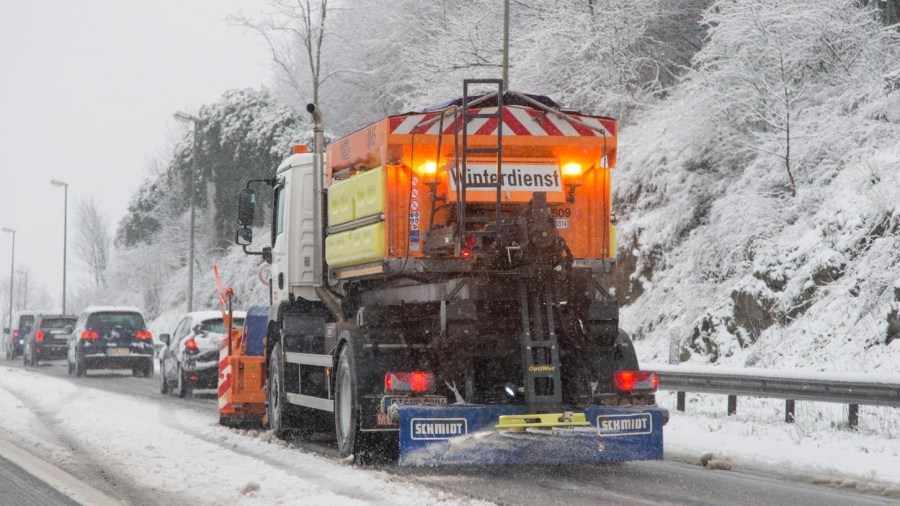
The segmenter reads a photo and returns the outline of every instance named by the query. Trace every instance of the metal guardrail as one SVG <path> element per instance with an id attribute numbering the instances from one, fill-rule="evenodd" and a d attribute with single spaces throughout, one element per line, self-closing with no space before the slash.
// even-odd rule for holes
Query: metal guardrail
<path id="1" fill-rule="evenodd" d="M 809 401 L 848 404 L 848 423 L 851 428 L 858 427 L 858 405 L 870 405 L 900 408 L 900 382 L 881 382 L 835 379 L 821 377 L 817 378 L 815 374 L 791 377 L 780 377 L 772 373 L 761 375 L 689 371 L 676 371 L 677 366 L 656 367 L 660 378 L 659 389 L 677 391 L 676 410 L 685 411 L 686 392 L 698 392 L 728 395 L 728 415 L 735 414 L 737 409 L 737 396 L 744 396 L 785 399 L 785 421 L 793 424 L 795 417 L 795 401 Z"/>

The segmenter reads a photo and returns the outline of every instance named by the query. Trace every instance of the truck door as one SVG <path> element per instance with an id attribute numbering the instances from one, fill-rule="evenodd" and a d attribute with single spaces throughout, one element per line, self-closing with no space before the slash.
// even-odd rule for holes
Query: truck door
<path id="1" fill-rule="evenodd" d="M 272 260 L 271 267 L 271 278 L 272 302 L 275 306 L 281 301 L 287 299 L 288 263 L 287 249 L 288 243 L 286 231 L 287 221 L 289 186 L 289 179 L 285 177 L 275 189 L 273 206 L 275 210 L 273 218 Z"/>

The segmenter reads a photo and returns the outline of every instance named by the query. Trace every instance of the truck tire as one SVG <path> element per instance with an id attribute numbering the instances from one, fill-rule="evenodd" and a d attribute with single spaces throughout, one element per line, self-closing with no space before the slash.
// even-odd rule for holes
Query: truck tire
<path id="1" fill-rule="evenodd" d="M 621 355 L 619 365 L 619 370 L 640 370 L 638 360 L 633 342 L 627 332 L 620 328 L 618 331 L 618 336 L 616 344 L 617 348 L 621 351 Z"/>
<path id="2" fill-rule="evenodd" d="M 280 439 L 284 439 L 291 435 L 293 414 L 287 403 L 285 384 L 285 368 L 281 343 L 276 343 L 269 357 L 268 366 L 266 409 L 269 427 L 273 434 Z"/>
<path id="3" fill-rule="evenodd" d="M 355 361 L 351 346 L 345 346 L 341 352 L 335 378 L 335 432 L 340 455 L 345 458 L 362 452 L 362 434 L 359 427 L 359 407 L 357 397 L 358 388 Z"/>

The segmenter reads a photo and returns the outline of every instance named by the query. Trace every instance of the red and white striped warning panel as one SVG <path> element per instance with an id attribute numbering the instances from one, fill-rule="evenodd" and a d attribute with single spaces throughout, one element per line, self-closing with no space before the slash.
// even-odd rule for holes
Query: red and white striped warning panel
<path id="1" fill-rule="evenodd" d="M 570 121 L 565 118 L 539 110 L 520 106 L 505 106 L 502 115 L 504 136 L 564 136 L 577 137 L 604 136 L 609 137 L 613 135 L 615 121 L 597 117 L 569 114 L 568 116 L 577 121 Z M 458 115 L 456 123 L 451 115 L 444 117 L 443 124 L 439 118 L 440 112 L 429 113 L 390 117 L 390 126 L 391 134 L 412 134 L 437 135 L 440 131 L 444 134 L 454 134 L 462 122 L 462 114 Z M 466 129 L 469 135 L 496 135 L 498 126 L 496 118 L 475 118 L 470 121 Z M 496 114 L 497 107 L 489 107 L 480 109 L 471 109 L 470 114 Z"/>
<path id="2" fill-rule="evenodd" d="M 230 409 L 231 405 L 231 391 L 232 373 L 231 362 L 229 359 L 229 348 L 230 336 L 227 335 L 221 340 L 218 369 L 218 408 L 220 411 Z"/>

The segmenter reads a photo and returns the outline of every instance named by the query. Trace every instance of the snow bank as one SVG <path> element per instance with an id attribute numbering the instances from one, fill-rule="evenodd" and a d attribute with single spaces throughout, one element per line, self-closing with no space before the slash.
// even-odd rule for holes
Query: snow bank
<path id="1" fill-rule="evenodd" d="M 0 434 L 27 450 L 36 453 L 87 481 L 113 487 L 121 495 L 125 489 L 140 502 L 180 504 L 373 504 L 396 505 L 454 504 L 458 501 L 422 487 L 409 484 L 385 473 L 345 466 L 336 461 L 306 453 L 271 437 L 250 437 L 218 425 L 216 412 L 208 406 L 197 407 L 159 400 L 148 400 L 107 392 L 29 371 L 5 368 L 0 371 L 0 402 L 6 415 L 0 418 Z M 95 464 L 102 464 L 103 476 L 88 476 Z"/>

